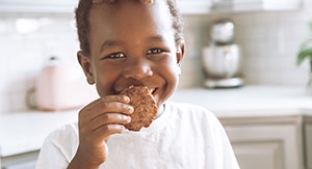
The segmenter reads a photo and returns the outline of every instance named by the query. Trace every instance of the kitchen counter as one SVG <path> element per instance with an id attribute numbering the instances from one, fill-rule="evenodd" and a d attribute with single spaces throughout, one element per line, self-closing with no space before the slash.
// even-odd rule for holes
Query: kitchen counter
<path id="1" fill-rule="evenodd" d="M 264 86 L 245 86 L 240 88 L 222 89 L 208 89 L 202 88 L 186 89 L 182 89 L 175 93 L 170 99 L 171 100 L 179 102 L 184 102 L 196 104 L 205 107 L 211 111 L 218 117 L 233 117 L 244 116 L 242 117 L 251 116 L 274 116 L 297 115 L 312 115 L 312 94 L 308 94 L 307 89 L 303 87 L 281 86 Z"/>
<path id="2" fill-rule="evenodd" d="M 45 138 L 50 132 L 63 125 L 77 121 L 78 110 L 71 110 L 73 111 L 55 112 L 42 112 L 38 111 L 16 112 L 11 112 L 6 114 L 0 115 L 0 153 L 1 157 L 6 157 L 29 152 L 34 151 L 38 151 L 43 142 Z"/>
<path id="3" fill-rule="evenodd" d="M 228 135 L 241 169 L 312 169 L 312 94 L 308 94 L 307 90 L 303 87 L 279 86 L 245 86 L 241 88 L 231 89 L 221 89 L 215 90 L 199 88 L 195 89 L 184 89 L 174 94 L 171 100 L 196 104 L 203 106 L 214 113 L 219 118 L 225 129 Z"/>
<path id="4" fill-rule="evenodd" d="M 180 89 L 169 99 L 173 101 L 192 103 L 203 106 L 214 113 L 220 118 L 229 117 L 243 117 L 274 116 L 297 115 L 307 115 L 312 116 L 312 93 L 310 96 L 304 87 L 274 86 L 244 86 L 244 87 L 232 89 L 217 89 L 215 90 L 202 88 L 186 89 Z M 0 154 L 2 158 L 16 155 L 33 151 L 38 151 L 43 142 L 45 137 L 53 130 L 65 124 L 77 121 L 78 110 L 71 110 L 73 111 L 57 112 L 41 112 L 37 111 L 23 112 L 12 112 L 0 115 Z"/>

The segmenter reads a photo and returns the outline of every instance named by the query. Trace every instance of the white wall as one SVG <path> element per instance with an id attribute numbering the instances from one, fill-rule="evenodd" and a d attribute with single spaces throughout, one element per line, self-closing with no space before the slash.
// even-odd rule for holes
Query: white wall
<path id="1" fill-rule="evenodd" d="M 187 76 L 182 77 L 182 87 L 197 86 L 201 86 L 204 79 L 199 66 L 201 63 L 201 52 L 202 48 L 210 43 L 210 39 L 209 30 L 214 21 L 221 18 L 229 18 L 235 23 L 236 33 L 235 42 L 241 46 L 243 59 L 242 70 L 246 84 L 263 84 L 286 85 L 297 85 L 305 87 L 308 80 L 309 72 L 308 62 L 306 62 L 300 67 L 296 66 L 296 56 L 300 45 L 309 38 L 312 38 L 307 22 L 312 20 L 312 0 L 303 0 L 302 9 L 297 11 L 277 12 L 265 12 L 231 13 L 225 14 L 215 13 L 207 15 L 195 16 L 191 15 L 185 16 L 187 52 L 186 59 L 184 63 L 183 73 Z"/>
<path id="2" fill-rule="evenodd" d="M 185 16 L 186 56 L 183 65 L 181 81 L 181 88 L 202 86 L 203 78 L 201 67 L 201 51 L 204 46 L 209 44 L 209 28 L 215 19 L 226 17 L 232 19 L 236 25 L 236 37 L 235 42 L 239 44 L 243 51 L 243 63 L 242 68 L 245 80 L 247 84 L 266 84 L 289 85 L 299 85 L 304 87 L 308 79 L 308 63 L 299 68 L 296 65 L 296 54 L 301 43 L 308 38 L 309 34 L 307 23 L 308 14 L 311 20 L 312 0 L 304 0 L 303 10 L 287 12 L 259 12 L 228 14 L 190 15 Z M 0 85 L 0 113 L 4 113 L 27 109 L 24 100 L 26 91 L 34 85 L 36 77 L 48 58 L 52 55 L 57 55 L 67 62 L 72 62 L 78 66 L 76 59 L 76 52 L 79 48 L 76 33 L 74 20 L 72 14 L 0 14 Z M 29 19 L 25 25 L 32 25 L 32 27 L 20 29 L 18 25 L 23 23 L 23 19 Z"/>
<path id="3" fill-rule="evenodd" d="M 56 55 L 61 58 L 64 62 L 72 62 L 76 63 L 76 52 L 78 49 L 78 45 L 74 20 L 72 15 L 40 14 L 0 14 L 0 54 L 1 52 L 0 63 L 0 113 L 4 113 L 9 111 L 22 110 L 26 109 L 25 100 L 25 95 L 27 90 L 34 86 L 35 80 L 36 77 L 51 55 Z M 23 25 L 21 29 L 19 25 Z"/>

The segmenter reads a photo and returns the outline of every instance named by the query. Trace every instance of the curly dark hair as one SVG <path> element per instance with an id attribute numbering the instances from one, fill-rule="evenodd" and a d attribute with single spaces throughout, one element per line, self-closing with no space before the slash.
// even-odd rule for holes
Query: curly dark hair
<path id="1" fill-rule="evenodd" d="M 79 0 L 79 2 L 78 6 L 75 11 L 77 31 L 80 44 L 80 49 L 87 55 L 91 54 L 90 53 L 90 49 L 89 38 L 90 31 L 89 18 L 89 13 L 91 8 L 94 3 L 99 3 L 92 0 Z M 175 37 L 176 45 L 181 45 L 184 41 L 183 29 L 183 25 L 182 16 L 179 10 L 175 1 L 176 0 L 166 0 L 168 6 L 170 10 L 170 12 L 173 18 L 173 25 L 172 25 L 175 30 Z"/>

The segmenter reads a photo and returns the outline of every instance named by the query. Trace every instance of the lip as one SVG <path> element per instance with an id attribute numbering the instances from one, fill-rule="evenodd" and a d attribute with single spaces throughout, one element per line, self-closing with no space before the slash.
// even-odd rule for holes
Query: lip
<path id="1" fill-rule="evenodd" d="M 121 90 L 118 90 L 119 95 L 121 92 L 122 91 L 130 87 L 131 86 L 137 86 L 135 87 L 141 86 L 146 87 L 149 91 L 149 92 L 152 96 L 157 104 L 158 105 L 159 100 L 161 93 L 160 87 L 150 87 L 143 85 L 130 85 L 126 87 Z"/>
<path id="2" fill-rule="evenodd" d="M 159 93 L 158 90 L 159 92 L 159 87 L 152 88 L 153 90 L 151 92 L 151 93 L 155 100 L 157 103 L 157 101 L 159 97 Z"/>
<path id="3" fill-rule="evenodd" d="M 159 87 L 150 87 L 142 85 L 139 85 L 147 88 L 148 88 L 149 92 L 153 95 L 154 95 L 158 88 Z M 120 94 L 122 91 L 132 86 L 137 87 L 139 86 L 131 85 L 127 86 L 129 87 L 124 88 L 121 90 L 120 90 L 117 92 L 116 93 Z"/>
<path id="4" fill-rule="evenodd" d="M 154 95 L 158 88 L 156 87 L 154 88 L 148 88 L 151 94 Z"/>

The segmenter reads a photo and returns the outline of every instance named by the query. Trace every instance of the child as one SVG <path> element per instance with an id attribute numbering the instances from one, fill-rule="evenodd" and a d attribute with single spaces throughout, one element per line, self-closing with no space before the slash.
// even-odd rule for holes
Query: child
<path id="1" fill-rule="evenodd" d="M 184 53 L 184 44 L 182 32 L 182 21 L 174 0 L 156 0 L 152 3 L 144 3 L 139 0 L 80 0 L 76 13 L 77 24 L 81 50 L 78 54 L 79 63 L 83 69 L 89 84 L 95 84 L 100 98 L 83 108 L 79 113 L 79 120 L 77 124 L 68 125 L 50 134 L 42 147 L 37 165 L 37 169 L 124 169 L 128 168 L 135 169 L 239 169 L 238 165 L 226 134 L 220 123 L 213 114 L 203 108 L 192 105 L 166 102 L 166 101 L 177 88 L 180 74 L 180 68 Z M 158 109 L 157 117 L 148 128 L 144 128 L 137 132 L 128 131 L 123 126 L 131 121 L 130 115 L 134 110 L 129 104 L 130 98 L 119 93 L 131 85 L 148 87 L 157 103 Z"/>

